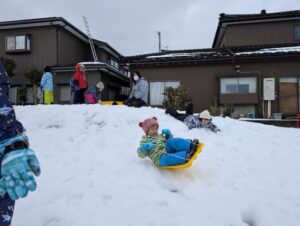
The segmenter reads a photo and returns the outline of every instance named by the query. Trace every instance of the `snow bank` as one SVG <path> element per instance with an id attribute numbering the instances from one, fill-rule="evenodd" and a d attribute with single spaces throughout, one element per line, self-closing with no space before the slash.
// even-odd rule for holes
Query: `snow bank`
<path id="1" fill-rule="evenodd" d="M 189 131 L 184 124 L 164 114 L 163 110 L 149 108 L 135 109 L 122 106 L 38 106 L 16 107 L 17 116 L 27 128 L 32 147 L 39 156 L 43 172 L 38 181 L 38 191 L 17 202 L 13 226 L 86 226 L 157 226 L 197 226 L 201 225 L 210 226 L 269 226 L 298 226 L 300 221 L 300 151 L 300 130 L 270 126 L 233 120 L 228 118 L 214 118 L 214 122 L 221 128 L 222 133 L 214 134 L 208 131 L 196 129 Z M 136 149 L 143 131 L 136 125 L 143 119 L 154 115 L 158 117 L 161 128 L 170 128 L 177 137 L 198 138 L 205 143 L 204 151 L 199 155 L 192 168 L 177 170 L 164 170 L 156 168 L 149 160 L 137 158 Z"/>

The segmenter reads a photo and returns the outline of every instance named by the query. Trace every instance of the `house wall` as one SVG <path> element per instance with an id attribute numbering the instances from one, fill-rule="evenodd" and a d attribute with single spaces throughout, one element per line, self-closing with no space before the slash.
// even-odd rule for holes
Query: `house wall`
<path id="1" fill-rule="evenodd" d="M 86 73 L 86 77 L 89 85 L 94 85 L 101 81 L 104 83 L 105 88 L 102 92 L 101 95 L 101 99 L 104 100 L 118 100 L 118 96 L 122 86 L 127 87 L 128 87 L 129 83 L 120 79 L 118 79 L 114 77 L 107 72 L 93 70 L 95 71 L 87 71 Z M 72 77 L 74 73 L 74 72 L 70 71 L 68 72 L 56 72 L 53 77 L 54 79 L 54 99 L 55 103 L 70 103 L 70 101 L 69 100 L 65 101 L 61 101 L 61 92 L 64 92 L 64 95 L 70 95 L 69 82 Z"/>
<path id="2" fill-rule="evenodd" d="M 90 45 L 72 34 L 64 29 L 60 27 L 58 28 L 57 29 L 57 37 L 58 41 L 57 52 L 58 63 L 57 61 L 58 66 L 63 66 L 74 65 L 78 63 L 78 62 L 89 61 L 93 61 L 93 59 L 90 48 Z"/>
<path id="3" fill-rule="evenodd" d="M 45 64 L 51 65 L 55 65 L 57 63 L 56 44 L 56 29 L 53 27 L 49 27 L 45 28 L 32 28 L 22 29 L 4 30 L 0 30 L 0 56 L 4 56 L 13 60 L 18 64 L 15 71 L 16 76 L 12 78 L 13 83 L 15 81 L 23 82 L 26 80 L 23 75 L 30 70 L 34 68 L 41 70 L 46 66 Z M 5 37 L 11 35 L 23 35 L 27 34 L 31 35 L 31 53 L 5 53 Z"/>
<path id="4" fill-rule="evenodd" d="M 216 47 L 221 47 L 224 45 L 225 47 L 240 46 L 272 44 L 298 43 L 300 43 L 300 40 L 294 40 L 294 29 L 295 25 L 300 25 L 300 19 L 297 21 L 275 22 L 254 23 L 246 24 L 228 25 L 225 31 L 223 38 L 220 42 L 221 44 Z"/>
<path id="5" fill-rule="evenodd" d="M 195 111 L 199 112 L 205 109 L 209 109 L 212 104 L 213 106 L 215 99 L 220 104 L 219 83 L 219 76 L 223 76 L 227 77 L 236 76 L 241 77 L 246 75 L 244 74 L 258 76 L 258 83 L 257 96 L 247 95 L 241 98 L 231 97 L 226 97 L 225 100 L 234 102 L 236 99 L 238 104 L 248 105 L 255 103 L 255 99 L 257 99 L 256 109 L 258 112 L 259 106 L 262 108 L 262 100 L 263 96 L 262 91 L 262 82 L 263 78 L 274 77 L 276 78 L 276 87 L 277 97 L 275 101 L 272 101 L 272 112 L 279 112 L 278 91 L 278 82 L 280 77 L 300 76 L 300 68 L 299 59 L 291 60 L 286 59 L 286 60 L 266 62 L 258 62 L 215 64 L 209 64 L 194 66 L 164 66 L 166 67 L 150 66 L 146 67 L 131 65 L 131 71 L 139 70 L 144 77 L 149 81 L 155 81 L 178 80 L 189 89 L 189 94 L 192 98 L 194 103 Z M 240 74 L 235 69 L 235 65 L 240 64 Z M 244 103 L 240 102 L 244 97 Z"/>
<path id="6" fill-rule="evenodd" d="M 33 68 L 41 70 L 47 65 L 54 66 L 63 66 L 74 65 L 79 62 L 93 60 L 89 44 L 86 43 L 62 28 L 53 26 L 54 27 L 32 28 L 23 29 L 3 30 L 0 31 L 0 55 L 13 59 L 17 64 L 15 72 L 16 76 L 12 80 L 13 82 L 21 83 L 26 81 L 24 74 Z M 11 35 L 21 35 L 23 34 L 27 34 L 31 35 L 31 51 L 28 53 L 5 53 L 5 37 Z"/>
<path id="7" fill-rule="evenodd" d="M 69 83 L 71 78 L 73 77 L 74 71 L 69 71 L 67 72 L 55 72 L 53 77 L 54 83 L 54 102 L 57 103 L 70 103 L 70 101 L 61 101 L 61 93 L 62 91 L 69 92 L 70 94 Z M 86 74 L 86 79 L 87 77 L 88 84 L 95 84 L 100 81 L 101 81 L 102 76 L 102 72 L 98 71 L 88 71 Z"/>

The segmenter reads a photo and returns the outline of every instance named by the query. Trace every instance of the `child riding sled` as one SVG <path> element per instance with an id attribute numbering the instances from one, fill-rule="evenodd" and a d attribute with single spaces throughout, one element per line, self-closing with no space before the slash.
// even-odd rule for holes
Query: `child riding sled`
<path id="1" fill-rule="evenodd" d="M 199 140 L 195 139 L 193 141 L 188 139 L 177 138 L 173 138 L 172 132 L 168 129 L 163 129 L 162 134 L 158 134 L 159 125 L 156 116 L 145 120 L 138 125 L 144 130 L 145 134 L 140 142 L 140 146 L 137 151 L 140 158 L 148 157 L 152 160 L 155 165 L 160 166 L 169 166 L 183 164 L 187 162 L 191 158 L 198 148 Z"/>

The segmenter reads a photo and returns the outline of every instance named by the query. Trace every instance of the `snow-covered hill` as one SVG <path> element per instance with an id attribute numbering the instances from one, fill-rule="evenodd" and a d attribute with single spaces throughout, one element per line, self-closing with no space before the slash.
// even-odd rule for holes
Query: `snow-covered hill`
<path id="1" fill-rule="evenodd" d="M 209 131 L 196 129 L 189 131 L 184 124 L 164 114 L 164 110 L 149 108 L 135 109 L 122 106 L 54 106 L 38 106 L 16 107 L 17 116 L 27 129 L 32 147 L 36 152 L 41 162 L 43 172 L 38 181 L 38 191 L 17 202 L 13 226 L 172 226 L 284 226 L 298 226 L 300 222 L 300 130 L 276 127 L 238 121 L 227 118 L 214 118 L 214 122 L 223 131 L 217 135 Z M 205 144 L 203 152 L 199 155 L 192 168 L 177 170 L 158 169 L 148 160 L 138 158 L 136 151 L 142 132 L 137 123 L 150 116 L 158 116 L 160 128 L 169 128 L 176 137 L 197 138 Z"/>

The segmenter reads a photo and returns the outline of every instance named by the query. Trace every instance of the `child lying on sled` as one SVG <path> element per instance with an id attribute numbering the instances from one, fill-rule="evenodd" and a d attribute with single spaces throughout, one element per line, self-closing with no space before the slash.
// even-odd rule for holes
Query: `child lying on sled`
<path id="1" fill-rule="evenodd" d="M 140 142 L 140 146 L 138 149 L 138 156 L 142 158 L 149 157 L 153 161 L 155 165 L 160 166 L 168 166 L 182 164 L 186 163 L 191 157 L 198 147 L 199 142 L 197 139 L 191 140 L 179 138 L 173 138 L 173 137 L 169 129 L 162 129 L 162 134 L 158 134 L 159 125 L 156 116 L 145 120 L 138 125 L 144 130 L 145 134 Z"/>

